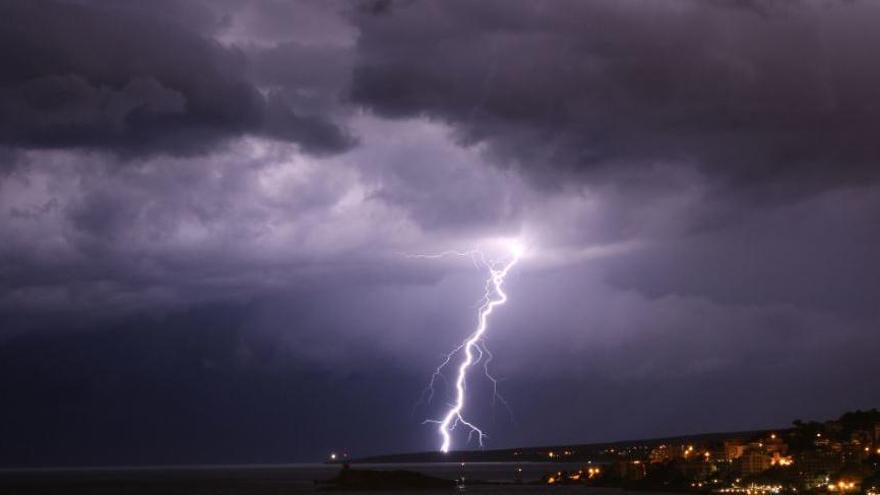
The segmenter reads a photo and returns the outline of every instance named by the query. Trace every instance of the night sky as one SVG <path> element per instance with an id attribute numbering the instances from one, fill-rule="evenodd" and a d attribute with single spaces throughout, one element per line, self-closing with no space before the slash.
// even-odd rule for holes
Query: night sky
<path id="1" fill-rule="evenodd" d="M 505 282 L 510 301 L 494 314 L 487 342 L 507 409 L 492 400 L 488 381 L 476 374 L 469 384 L 468 416 L 485 428 L 487 448 L 599 441 L 786 426 L 793 419 L 829 419 L 848 409 L 880 407 L 876 377 L 880 375 L 880 74 L 880 2 L 799 0 L 391 1 L 360 2 L 256 0 L 7 0 L 0 2 L 0 466 L 290 462 L 322 460 L 334 448 L 361 455 L 436 449 L 439 437 L 423 419 L 437 418 L 450 398 L 441 386 L 432 404 L 417 404 L 436 364 L 473 329 L 486 274 L 464 258 L 425 259 L 406 255 L 478 247 L 502 238 L 523 239 L 530 251 Z"/>

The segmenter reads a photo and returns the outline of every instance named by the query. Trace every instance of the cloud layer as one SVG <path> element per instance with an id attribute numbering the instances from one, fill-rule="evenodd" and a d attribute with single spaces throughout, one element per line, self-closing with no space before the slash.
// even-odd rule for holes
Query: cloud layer
<path id="1" fill-rule="evenodd" d="M 0 142 L 13 147 L 110 149 L 126 156 L 159 153 L 188 155 L 208 151 L 226 138 L 252 134 L 298 143 L 305 151 L 326 153 L 343 150 L 353 143 L 343 130 L 321 116 L 298 114 L 280 93 L 269 89 L 261 91 L 248 76 L 247 62 L 240 49 L 225 46 L 188 29 L 171 19 L 108 6 L 98 7 L 58 2 L 11 2 L 2 7 L 3 59 L 5 59 L 0 98 Z"/>
<path id="2" fill-rule="evenodd" d="M 797 416 L 825 418 L 849 407 L 875 407 L 866 377 L 877 373 L 879 264 L 873 253 L 880 238 L 877 132 L 880 121 L 879 75 L 868 51 L 880 12 L 868 2 L 617 1 L 544 5 L 525 2 L 385 2 L 167 1 L 148 9 L 140 2 L 75 1 L 5 2 L 0 12 L 0 302 L 0 395 L 11 398 L 0 413 L 0 464 L 310 461 L 343 446 L 358 454 L 434 448 L 437 440 L 421 421 L 437 415 L 443 400 L 413 408 L 436 362 L 471 329 L 484 275 L 464 259 L 417 260 L 406 255 L 467 248 L 501 237 L 522 237 L 532 250 L 508 281 L 511 304 L 498 313 L 488 343 L 513 416 L 492 407 L 485 380 L 473 379 L 471 415 L 487 427 L 492 447 L 779 426 Z"/>
<path id="3" fill-rule="evenodd" d="M 805 3 L 758 16 L 754 9 L 727 9 L 722 2 L 569 2 L 563 5 L 498 2 L 429 2 L 395 3 L 388 13 L 358 16 L 360 59 L 354 74 L 353 99 L 386 116 L 428 115 L 455 124 L 463 143 L 488 142 L 501 159 L 511 161 L 540 180 L 556 183 L 576 177 L 616 181 L 634 170 L 669 164 L 696 167 L 720 187 L 767 189 L 773 194 L 801 192 L 876 178 L 876 164 L 880 155 L 873 129 L 880 116 L 880 73 L 872 68 L 868 47 L 877 33 L 868 26 L 879 15 L 876 7 L 865 2 L 854 5 Z"/>

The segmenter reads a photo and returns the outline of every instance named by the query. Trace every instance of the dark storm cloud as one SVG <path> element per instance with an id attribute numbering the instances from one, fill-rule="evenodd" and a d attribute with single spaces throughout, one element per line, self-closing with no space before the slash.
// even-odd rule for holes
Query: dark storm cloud
<path id="1" fill-rule="evenodd" d="M 388 436 L 408 419 L 408 409 L 393 410 L 389 404 L 400 396 L 384 385 L 392 381 L 407 389 L 419 387 L 418 378 L 403 372 L 395 360 L 355 372 L 318 367 L 290 359 L 289 350 L 274 339 L 252 332 L 247 323 L 247 306 L 201 305 L 174 316 L 155 316 L 120 322 L 111 328 L 87 329 L 72 335 L 33 335 L 0 345 L 0 393 L 11 400 L 0 411 L 0 432 L 5 440 L 0 448 L 0 466 L 84 466 L 275 462 L 322 457 L 328 448 L 350 445 L 354 437 L 367 433 L 371 443 L 405 451 L 419 434 Z M 313 427 L 340 411 L 354 411 L 368 408 L 389 411 L 385 418 L 369 421 L 369 425 L 339 417 L 332 432 Z"/>
<path id="2" fill-rule="evenodd" d="M 509 193 L 485 194 L 477 185 L 487 177 L 484 169 L 467 168 L 469 154 L 455 148 L 430 126 L 387 125 L 365 134 L 373 146 L 319 159 L 299 153 L 294 145 L 263 140 L 248 140 L 196 157 L 154 157 L 140 160 L 136 167 L 119 167 L 116 157 L 107 154 L 63 151 L 26 152 L 0 186 L 0 235 L 7 240 L 0 247 L 0 305 L 4 311 L 38 313 L 42 310 L 82 312 L 91 307 L 95 317 L 170 307 L 178 308 L 212 299 L 238 300 L 283 287 L 310 285 L 323 278 L 395 279 L 403 283 L 423 275 L 405 272 L 398 259 L 387 265 L 388 250 L 423 241 L 409 217 L 442 222 L 454 233 L 457 227 L 430 208 L 430 203 L 457 205 L 456 216 L 462 218 L 486 201 Z M 441 196 L 418 197 L 433 187 L 405 169 L 414 160 L 436 160 L 436 181 L 451 177 L 474 182 L 468 202 Z M 503 204 L 482 214 L 478 221 L 468 219 L 468 229 L 494 222 L 505 210 Z M 407 198 L 388 202 L 380 199 L 379 189 Z M 8 325 L 2 330 L 15 333 L 21 325 Z M 397 139 L 407 139 L 408 146 L 400 146 Z"/>
<path id="3" fill-rule="evenodd" d="M 247 76 L 247 59 L 238 49 L 227 48 L 181 23 L 199 16 L 170 17 L 179 9 L 170 9 L 167 17 L 144 14 L 137 9 L 76 3 L 42 2 L 4 2 L 0 9 L 0 56 L 4 64 L 0 80 L 0 143 L 27 148 L 86 148 L 109 149 L 124 155 L 142 155 L 160 152 L 176 154 L 200 153 L 230 137 L 252 134 L 298 143 L 305 151 L 316 153 L 340 152 L 354 144 L 348 133 L 324 117 L 297 113 L 276 90 L 262 92 Z"/>
<path id="4" fill-rule="evenodd" d="M 310 115 L 320 115 L 333 110 L 338 104 L 338 95 L 347 90 L 349 81 L 352 62 L 352 54 L 349 48 L 324 45 L 320 46 L 308 45 L 299 42 L 287 41 L 265 48 L 251 47 L 247 50 L 256 80 L 260 83 L 274 88 L 287 99 L 292 108 Z M 302 70 L 306 66 L 310 70 Z"/>
<path id="5" fill-rule="evenodd" d="M 469 382 L 472 415 L 490 430 L 490 447 L 782 426 L 794 416 L 827 418 L 847 407 L 876 407 L 869 377 L 877 374 L 879 259 L 880 184 L 875 183 L 878 73 L 866 48 L 876 43 L 876 7 L 863 3 L 788 1 L 656 1 L 538 2 L 378 1 L 359 4 L 317 0 L 127 1 L 81 0 L 66 2 L 4 2 L 0 8 L 0 164 L 0 209 L 0 394 L 11 406 L 0 409 L 0 464 L 312 461 L 343 445 L 357 454 L 436 448 L 432 425 L 447 397 L 412 409 L 431 371 L 473 326 L 486 275 L 464 258 L 413 258 L 406 254 L 465 249 L 502 237 L 523 236 L 531 250 L 506 283 L 511 302 L 492 316 L 492 365 L 518 422 L 492 408 L 487 379 Z"/>
<path id="6" fill-rule="evenodd" d="M 633 169 L 649 169 L 665 162 L 697 168 L 718 186 L 791 194 L 877 179 L 880 148 L 876 135 L 880 120 L 880 73 L 867 47 L 880 43 L 875 26 L 880 13 L 874 4 L 787 2 L 574 2 L 553 4 L 520 2 L 418 2 L 396 2 L 386 15 L 357 14 L 359 60 L 352 88 L 353 101 L 390 117 L 423 115 L 448 121 L 458 129 L 463 143 L 488 142 L 501 160 L 515 163 L 541 181 L 557 184 L 574 176 L 623 183 Z M 771 5 L 787 7 L 769 16 L 757 15 L 751 10 Z"/>

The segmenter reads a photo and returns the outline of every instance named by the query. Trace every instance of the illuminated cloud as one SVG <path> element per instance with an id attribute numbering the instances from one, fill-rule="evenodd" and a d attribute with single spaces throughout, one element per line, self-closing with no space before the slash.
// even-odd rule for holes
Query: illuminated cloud
<path id="1" fill-rule="evenodd" d="M 516 424 L 491 407 L 485 381 L 474 380 L 474 420 L 486 426 L 493 447 L 780 426 L 796 416 L 824 418 L 847 408 L 877 406 L 864 377 L 876 375 L 880 284 L 878 146 L 880 72 L 866 47 L 877 44 L 878 7 L 868 2 L 618 1 L 561 3 L 424 1 L 379 2 L 163 1 L 160 9 L 129 1 L 9 1 L 0 6 L 0 323 L 1 461 L 5 464 L 289 461 L 316 459 L 343 445 L 363 454 L 437 447 L 424 417 L 440 417 L 442 402 L 411 411 L 435 365 L 471 331 L 486 275 L 465 260 L 418 261 L 402 254 L 467 249 L 499 239 L 522 239 L 527 253 L 504 284 L 512 302 L 494 317 L 491 345 L 501 390 L 515 411 Z"/>

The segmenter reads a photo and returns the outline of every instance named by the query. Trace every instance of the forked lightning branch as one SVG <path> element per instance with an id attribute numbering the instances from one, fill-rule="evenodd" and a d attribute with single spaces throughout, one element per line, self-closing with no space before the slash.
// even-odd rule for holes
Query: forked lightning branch
<path id="1" fill-rule="evenodd" d="M 414 255 L 414 257 L 435 258 L 454 255 L 470 257 L 478 266 L 485 267 L 488 271 L 488 275 L 484 297 L 478 310 L 477 327 L 462 343 L 450 352 L 434 372 L 428 385 L 429 399 L 433 396 L 435 382 L 445 368 L 456 361 L 454 388 L 454 400 L 440 419 L 427 419 L 426 423 L 435 423 L 441 440 L 440 450 L 445 453 L 452 449 L 453 433 L 459 427 L 467 428 L 469 440 L 475 436 L 482 447 L 485 434 L 480 428 L 466 418 L 465 413 L 467 397 L 467 381 L 469 373 L 482 361 L 484 370 L 494 386 L 496 382 L 488 372 L 488 361 L 492 358 L 484 343 L 484 338 L 489 328 L 490 318 L 496 308 L 505 304 L 509 298 L 503 288 L 506 277 L 523 256 L 525 249 L 521 242 L 514 240 L 507 240 L 503 243 L 505 252 L 501 260 L 488 257 L 482 250 L 461 251 L 452 251 L 429 255 Z"/>

